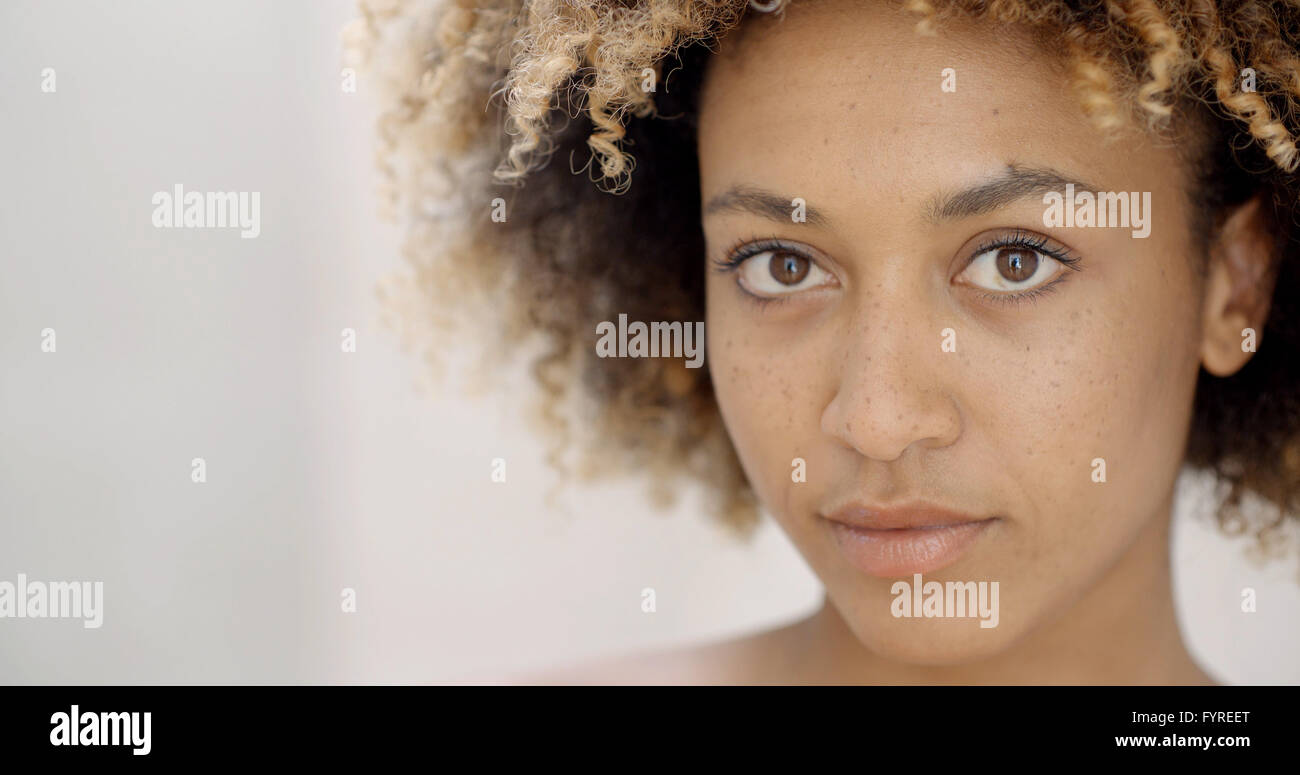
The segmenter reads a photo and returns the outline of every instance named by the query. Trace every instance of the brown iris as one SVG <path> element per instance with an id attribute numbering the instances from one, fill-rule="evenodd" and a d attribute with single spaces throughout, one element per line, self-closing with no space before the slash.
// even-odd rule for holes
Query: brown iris
<path id="1" fill-rule="evenodd" d="M 769 261 L 769 270 L 773 278 L 780 283 L 787 285 L 796 285 L 808 275 L 812 263 L 806 258 L 788 253 L 775 253 Z"/>
<path id="2" fill-rule="evenodd" d="M 1017 283 L 1025 281 L 1033 276 L 1038 266 L 1039 260 L 1037 253 L 1022 248 L 1004 247 L 998 251 L 996 259 L 997 268 L 1001 276 L 1011 282 Z"/>

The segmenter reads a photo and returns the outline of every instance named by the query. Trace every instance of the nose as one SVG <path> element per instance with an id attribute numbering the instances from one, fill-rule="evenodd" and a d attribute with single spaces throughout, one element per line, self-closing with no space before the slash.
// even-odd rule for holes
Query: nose
<path id="1" fill-rule="evenodd" d="M 942 327 L 926 321 L 907 322 L 896 306 L 892 311 L 883 304 L 872 305 L 879 314 L 859 316 L 844 337 L 836 392 L 822 412 L 821 431 L 865 457 L 882 462 L 897 460 L 910 448 L 937 449 L 953 445 L 962 433 L 962 413 L 944 378 L 957 363 L 955 353 L 942 351 Z"/>

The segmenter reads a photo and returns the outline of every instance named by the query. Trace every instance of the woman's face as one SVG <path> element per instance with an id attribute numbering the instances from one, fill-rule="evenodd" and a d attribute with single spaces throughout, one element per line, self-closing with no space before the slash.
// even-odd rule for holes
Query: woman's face
<path id="1" fill-rule="evenodd" d="M 828 589 L 829 598 L 859 640 L 877 654 L 919 663 L 951 663 L 994 653 L 1075 603 L 1165 518 L 1188 430 L 1201 343 L 1201 293 L 1180 162 L 1172 149 L 1135 130 L 1110 143 L 1085 118 L 1055 45 L 972 23 L 952 23 L 933 38 L 915 34 L 916 17 L 881 3 L 825 2 L 793 6 L 783 17 L 756 18 L 724 41 L 705 79 L 698 144 L 708 257 L 707 327 L 710 367 L 723 418 L 754 488 Z M 980 627 L 980 618 L 895 617 L 893 583 L 923 581 L 999 582 L 997 626 Z M 1045 192 L 1065 193 L 1068 180 L 1080 191 L 1135 192 L 1129 227 L 1044 226 Z M 735 247 L 741 262 L 722 270 Z"/>

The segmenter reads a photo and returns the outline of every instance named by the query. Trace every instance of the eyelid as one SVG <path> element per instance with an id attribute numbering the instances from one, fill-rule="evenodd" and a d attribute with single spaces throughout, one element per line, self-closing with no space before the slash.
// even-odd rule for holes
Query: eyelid
<path id="1" fill-rule="evenodd" d="M 1065 267 L 1076 271 L 1080 270 L 1079 264 L 1081 260 L 1069 247 L 1045 235 L 1018 227 L 1012 229 L 996 232 L 994 236 L 983 239 L 972 249 L 968 252 L 956 276 L 967 268 L 981 255 L 991 250 L 1006 247 L 1020 247 L 1034 250 L 1058 261 Z"/>
<path id="2" fill-rule="evenodd" d="M 1065 273 L 1061 272 L 1052 280 L 1034 288 L 1018 292 L 994 292 L 972 286 L 973 290 L 977 293 L 980 298 L 989 303 L 1007 306 L 1017 306 L 1023 303 L 1031 301 L 1043 295 L 1054 292 L 1059 284 L 1064 282 Z"/>
<path id="3" fill-rule="evenodd" d="M 790 243 L 775 237 L 754 237 L 739 240 L 720 257 L 713 261 L 714 265 L 722 271 L 728 271 L 734 269 L 753 256 L 770 251 L 780 251 L 794 253 L 816 262 L 816 256 L 794 243 Z"/>
<path id="4" fill-rule="evenodd" d="M 738 265 L 748 258 L 766 251 L 775 251 L 792 253 L 807 258 L 839 282 L 842 269 L 834 259 L 819 249 L 805 242 L 787 239 L 773 235 L 764 235 L 755 233 L 751 237 L 738 239 L 719 257 L 710 262 L 721 271 L 725 271 Z"/>
<path id="5" fill-rule="evenodd" d="M 752 301 L 764 305 L 782 302 L 838 285 L 840 279 L 828 266 L 834 263 L 816 249 L 803 243 L 790 241 L 777 237 L 763 237 L 756 235 L 750 238 L 738 240 L 723 256 L 712 260 L 715 270 L 722 273 L 736 273 L 735 282 L 739 290 Z M 824 276 L 822 281 L 810 287 L 783 292 L 763 293 L 747 286 L 742 270 L 749 261 L 766 253 L 787 253 L 803 258 L 811 264 L 811 271 L 819 272 Z"/>
<path id="6" fill-rule="evenodd" d="M 1020 228 L 995 232 L 986 238 L 982 235 L 975 247 L 966 252 L 961 268 L 953 277 L 954 284 L 964 285 L 985 303 L 1007 306 L 1014 306 L 1037 299 L 1043 295 L 1054 292 L 1067 276 L 1066 270 L 1081 271 L 1080 265 L 1081 259 L 1069 247 L 1045 235 Z M 1038 285 L 1016 291 L 996 291 L 971 282 L 960 282 L 960 278 L 972 269 L 976 260 L 996 250 L 1007 247 L 1027 249 L 1052 260 L 1061 267 L 1051 279 Z"/>

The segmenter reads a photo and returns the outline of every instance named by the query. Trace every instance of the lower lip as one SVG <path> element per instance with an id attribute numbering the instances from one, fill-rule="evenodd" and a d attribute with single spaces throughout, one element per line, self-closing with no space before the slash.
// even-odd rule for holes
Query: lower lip
<path id="1" fill-rule="evenodd" d="M 888 578 L 901 577 L 938 570 L 955 562 L 977 541 L 994 520 L 989 520 L 936 527 L 897 529 L 870 529 L 851 526 L 838 522 L 830 522 L 837 544 L 851 564 L 869 575 Z"/>

